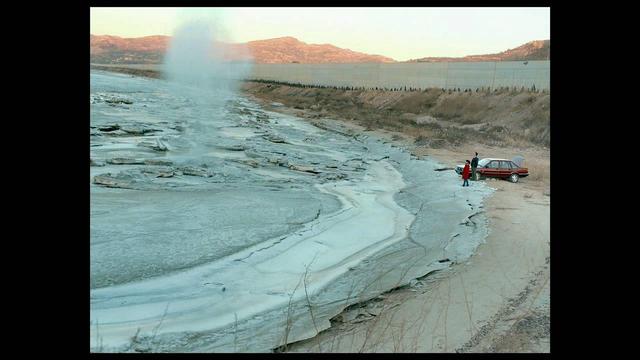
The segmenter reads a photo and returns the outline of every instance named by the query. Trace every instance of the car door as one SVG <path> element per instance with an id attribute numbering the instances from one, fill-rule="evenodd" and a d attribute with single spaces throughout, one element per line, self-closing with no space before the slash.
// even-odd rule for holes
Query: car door
<path id="1" fill-rule="evenodd" d="M 490 177 L 498 177 L 499 175 L 499 161 L 495 160 L 493 160 L 487 164 L 485 172 L 485 176 Z"/>
<path id="2" fill-rule="evenodd" d="M 511 165 L 510 161 L 500 161 L 500 163 L 499 176 L 502 178 L 506 178 L 510 176 L 511 172 Z"/>

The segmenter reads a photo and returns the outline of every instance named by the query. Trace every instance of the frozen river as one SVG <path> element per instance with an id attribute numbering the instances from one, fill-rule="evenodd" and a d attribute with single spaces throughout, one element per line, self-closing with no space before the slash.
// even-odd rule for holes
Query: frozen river
<path id="1" fill-rule="evenodd" d="M 96 351 L 267 352 L 283 344 L 307 338 L 330 326 L 329 320 L 350 304 L 367 300 L 422 275 L 468 258 L 485 237 L 486 229 L 481 202 L 492 190 L 479 183 L 465 189 L 453 171 L 433 171 L 441 165 L 432 161 L 416 159 L 404 150 L 363 134 L 349 135 L 345 129 L 320 129 L 294 117 L 266 111 L 257 104 L 237 95 L 228 96 L 169 84 L 165 81 L 97 71 L 91 71 L 90 175 L 91 215 L 90 348 Z"/>

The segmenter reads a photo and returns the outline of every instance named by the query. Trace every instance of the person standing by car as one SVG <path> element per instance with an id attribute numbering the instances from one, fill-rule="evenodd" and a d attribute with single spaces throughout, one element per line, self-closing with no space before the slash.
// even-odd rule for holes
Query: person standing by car
<path id="1" fill-rule="evenodd" d="M 479 159 L 478 158 L 478 154 L 479 153 L 475 152 L 475 156 L 472 160 L 471 163 L 471 178 L 472 180 L 476 180 L 476 167 L 477 169 Z"/>
<path id="2" fill-rule="evenodd" d="M 471 161 L 467 160 L 466 161 L 464 168 L 462 172 L 463 184 L 462 186 L 469 186 L 468 180 L 470 176 L 470 162 Z"/>

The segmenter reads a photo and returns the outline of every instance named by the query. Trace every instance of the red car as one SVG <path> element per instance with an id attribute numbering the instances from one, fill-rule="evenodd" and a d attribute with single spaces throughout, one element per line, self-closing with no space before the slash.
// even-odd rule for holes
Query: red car
<path id="1" fill-rule="evenodd" d="M 514 161 L 505 159 L 485 158 L 479 161 L 476 169 L 475 180 L 481 180 L 489 177 L 507 179 L 514 183 L 517 183 L 520 177 L 524 177 L 529 176 L 528 169 L 520 166 Z M 464 165 L 458 165 L 456 168 L 457 173 L 461 175 Z"/>

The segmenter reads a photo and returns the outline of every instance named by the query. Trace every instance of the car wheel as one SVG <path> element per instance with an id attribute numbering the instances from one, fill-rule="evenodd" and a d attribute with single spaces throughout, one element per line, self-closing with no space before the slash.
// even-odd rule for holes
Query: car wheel
<path id="1" fill-rule="evenodd" d="M 483 179 L 482 174 L 478 172 L 476 172 L 475 175 L 475 180 L 478 181 Z"/>
<path id="2" fill-rule="evenodd" d="M 511 174 L 510 179 L 511 182 L 513 183 L 517 183 L 519 179 L 519 178 L 518 174 L 514 173 L 515 174 Z"/>

